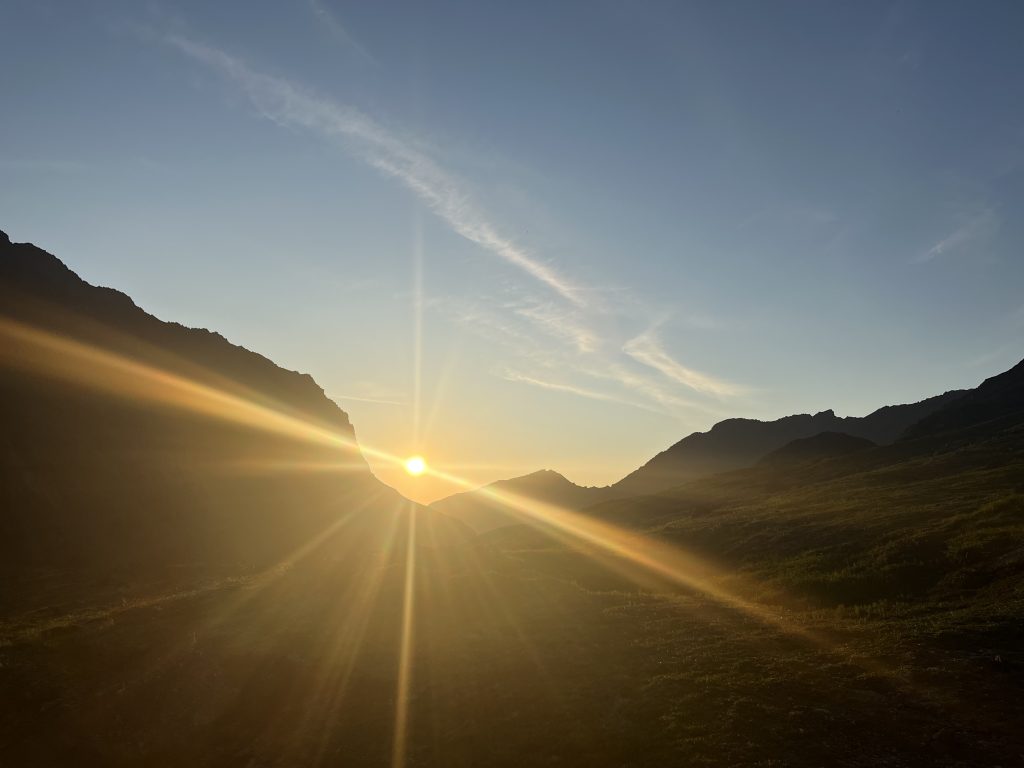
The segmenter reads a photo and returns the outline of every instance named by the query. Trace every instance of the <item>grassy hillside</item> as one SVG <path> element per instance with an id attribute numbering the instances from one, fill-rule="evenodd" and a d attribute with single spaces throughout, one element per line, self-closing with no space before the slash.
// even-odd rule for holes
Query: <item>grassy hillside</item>
<path id="1" fill-rule="evenodd" d="M 539 501 L 572 510 L 584 508 L 616 496 L 607 487 L 582 487 L 576 485 L 561 475 L 551 470 L 541 470 L 524 476 L 495 482 L 484 488 L 455 494 L 434 502 L 429 506 L 434 510 L 465 524 L 480 534 L 495 528 L 516 523 L 517 519 L 500 500 L 503 494 L 512 494 L 517 497 Z"/>
<path id="2" fill-rule="evenodd" d="M 908 427 L 959 399 L 963 392 L 951 391 L 914 403 L 882 407 L 863 417 L 839 417 L 831 410 L 810 414 L 791 415 L 771 421 L 735 418 L 718 422 L 709 431 L 693 433 L 671 446 L 613 485 L 614 496 L 626 497 L 660 492 L 683 483 L 710 475 L 751 466 L 764 456 L 796 440 L 811 438 L 824 432 L 837 432 L 865 439 L 878 444 L 889 444 L 897 440 Z"/>
<path id="3" fill-rule="evenodd" d="M 507 493 L 574 510 L 608 501 L 659 493 L 681 484 L 705 477 L 751 466 L 771 455 L 780 453 L 779 458 L 789 460 L 803 453 L 814 455 L 839 455 L 876 443 L 886 445 L 895 442 L 909 427 L 960 400 L 964 392 L 958 390 L 931 397 L 916 403 L 882 407 L 864 417 L 837 417 L 831 410 L 818 413 L 793 415 L 770 421 L 735 418 L 718 422 L 709 431 L 690 434 L 611 486 L 580 488 L 552 470 L 543 470 L 524 476 L 495 482 L 475 491 L 458 493 L 431 504 L 433 508 L 464 522 L 479 533 L 515 520 L 514 512 L 501 502 L 500 495 Z"/>
<path id="4" fill-rule="evenodd" d="M 3 754 L 18 764 L 175 765 L 383 764 L 393 755 L 396 722 L 407 722 L 402 749 L 407 765 L 554 764 L 623 765 L 1015 765 L 1024 753 L 1024 656 L 1024 431 L 1011 422 L 932 441 L 904 443 L 782 469 L 764 466 L 706 479 L 657 496 L 605 504 L 588 511 L 596 518 L 711 561 L 720 577 L 709 592 L 681 587 L 586 546 L 569 546 L 524 525 L 491 531 L 473 549 L 427 549 L 415 560 L 344 556 L 181 594 L 134 595 L 89 606 L 53 602 L 7 619 L 0 644 Z M 402 664 L 403 626 L 412 628 Z"/>

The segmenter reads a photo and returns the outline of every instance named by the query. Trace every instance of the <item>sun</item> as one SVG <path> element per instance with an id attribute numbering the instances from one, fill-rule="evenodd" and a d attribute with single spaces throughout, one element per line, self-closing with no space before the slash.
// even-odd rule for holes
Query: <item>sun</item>
<path id="1" fill-rule="evenodd" d="M 418 476 L 423 474 L 427 467 L 426 463 L 423 457 L 417 455 L 408 458 L 405 462 L 405 469 L 407 473 L 413 476 Z"/>

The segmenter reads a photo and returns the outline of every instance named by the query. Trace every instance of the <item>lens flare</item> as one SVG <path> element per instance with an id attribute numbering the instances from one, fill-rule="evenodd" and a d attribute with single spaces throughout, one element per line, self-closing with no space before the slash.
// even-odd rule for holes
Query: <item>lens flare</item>
<path id="1" fill-rule="evenodd" d="M 413 476 L 418 476 L 423 474 L 426 470 L 427 466 L 425 460 L 420 456 L 412 456 L 406 460 L 404 465 L 407 473 Z"/>
<path id="2" fill-rule="evenodd" d="M 309 470 L 353 471 L 366 456 L 404 468 L 412 477 L 426 474 L 467 491 L 475 491 L 507 510 L 521 521 L 644 584 L 651 578 L 691 590 L 819 648 L 850 660 L 869 673 L 920 690 L 901 670 L 873 657 L 850 658 L 845 642 L 804 623 L 781 596 L 769 604 L 756 599 L 758 585 L 671 542 L 576 511 L 490 487 L 478 488 L 471 481 L 437 467 L 429 467 L 421 455 L 403 458 L 355 441 L 352 434 L 275 407 L 275 403 L 254 399 L 247 390 L 194 379 L 120 354 L 0 316 L 0 368 L 13 367 L 103 393 L 260 430 L 298 441 L 340 449 L 346 453 L 336 464 L 297 464 Z M 406 761 L 413 675 L 413 627 L 415 574 L 413 516 L 410 516 L 399 656 L 392 766 L 402 766 Z M 345 515 L 256 582 L 254 594 L 329 539 L 349 517 Z M 374 601 L 375 591 L 367 597 L 367 612 Z M 340 679 L 347 679 L 351 669 L 345 665 Z M 292 469 L 286 464 L 272 469 Z M 928 689 L 930 697 L 940 692 Z"/>

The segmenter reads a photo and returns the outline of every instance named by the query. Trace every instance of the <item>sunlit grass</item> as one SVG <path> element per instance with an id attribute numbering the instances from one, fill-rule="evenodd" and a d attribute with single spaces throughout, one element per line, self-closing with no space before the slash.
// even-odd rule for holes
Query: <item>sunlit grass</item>
<path id="1" fill-rule="evenodd" d="M 899 472 L 877 473 L 846 489 L 840 484 L 750 494 L 744 499 L 734 488 L 720 496 L 721 513 L 713 518 L 676 513 L 672 523 L 646 533 L 628 525 L 488 488 L 483 492 L 553 544 L 549 569 L 537 553 L 507 551 L 537 584 L 504 574 L 509 561 L 474 546 L 443 549 L 418 522 L 433 515 L 410 504 L 378 518 L 380 558 L 356 560 L 368 567 L 359 571 L 318 565 L 317 577 L 290 578 L 299 567 L 330 552 L 358 558 L 358 537 L 348 551 L 343 546 L 355 510 L 340 510 L 336 521 L 293 551 L 276 567 L 250 577 L 214 601 L 202 617 L 139 666 L 137 684 L 180 667 L 208 637 L 219 637 L 244 620 L 246 631 L 232 641 L 268 654 L 292 652 L 284 639 L 303 626 L 314 628 L 305 684 L 293 693 L 323 760 L 330 758 L 332 720 L 352 711 L 369 657 L 388 656 L 392 666 L 390 763 L 405 766 L 424 714 L 415 694 L 418 685 L 435 684 L 453 652 L 445 643 L 481 652 L 458 635 L 464 629 L 500 649 L 520 655 L 529 673 L 544 677 L 546 700 L 568 706 L 576 694 L 558 683 L 564 672 L 551 664 L 555 636 L 580 644 L 579 664 L 599 665 L 601 651 L 585 638 L 567 637 L 557 618 L 567 605 L 587 616 L 588 627 L 602 627 L 588 612 L 591 600 L 607 607 L 620 599 L 591 576 L 602 571 L 643 588 L 615 610 L 646 622 L 704 628 L 717 642 L 732 630 L 765 644 L 798 641 L 801 662 L 828 657 L 831 664 L 851 666 L 924 701 L 949 702 L 869 643 L 853 648 L 848 634 L 890 622 L 910 622 L 906 613 L 872 598 L 861 611 L 825 612 L 806 610 L 806 596 L 813 583 L 834 594 L 865 581 L 865 574 L 904 577 L 920 558 L 934 554 L 929 532 L 876 546 L 869 554 L 837 560 L 834 553 L 800 547 L 789 557 L 786 543 L 763 541 L 770 534 L 792 538 L 802 525 L 833 519 L 847 528 L 873 502 L 928 513 L 951 484 L 944 480 L 933 505 L 927 479 L 909 488 L 904 475 L 918 470 L 904 466 Z M 9 321 L 0 324 L 5 363 L 114 397 L 245 427 L 340 452 L 338 461 L 254 461 L 238 463 L 237 472 L 351 473 L 361 469 L 360 448 L 349 435 L 252 397 L 112 352 Z M 1004 540 L 1018 534 L 1019 496 L 982 506 L 986 523 L 945 542 L 943 556 L 972 562 L 1008 552 Z M 432 476 L 463 490 L 475 487 L 466 478 L 428 465 L 422 457 L 403 458 L 363 445 L 361 451 L 416 475 Z M 741 568 L 710 556 L 716 547 L 694 545 L 705 526 L 741 550 L 747 530 L 759 542 Z M 140 601 L 120 610 L 79 615 L 82 621 L 116 620 L 127 614 L 206 599 L 206 591 L 184 592 L 172 600 Z M 78 619 L 52 622 L 36 633 L 9 635 L 21 641 L 47 631 L 74 626 Z M 706 506 L 717 492 L 713 483 L 694 490 Z M 675 678 L 659 672 L 650 684 L 673 687 Z M 335 601 L 308 592 L 326 587 L 338 591 Z M 685 493 L 664 502 L 685 505 Z M 396 639 L 394 648 L 381 640 L 389 633 Z M 487 679 L 486 663 L 473 671 Z M 962 479 L 964 496 L 975 491 Z"/>

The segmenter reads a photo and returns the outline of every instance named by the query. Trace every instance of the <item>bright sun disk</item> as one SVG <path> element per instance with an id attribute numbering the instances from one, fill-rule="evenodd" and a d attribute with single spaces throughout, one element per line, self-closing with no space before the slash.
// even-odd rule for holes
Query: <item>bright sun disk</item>
<path id="1" fill-rule="evenodd" d="M 421 475 L 426 469 L 426 463 L 422 456 L 412 456 L 405 461 L 405 469 L 410 475 L 417 476 Z"/>

